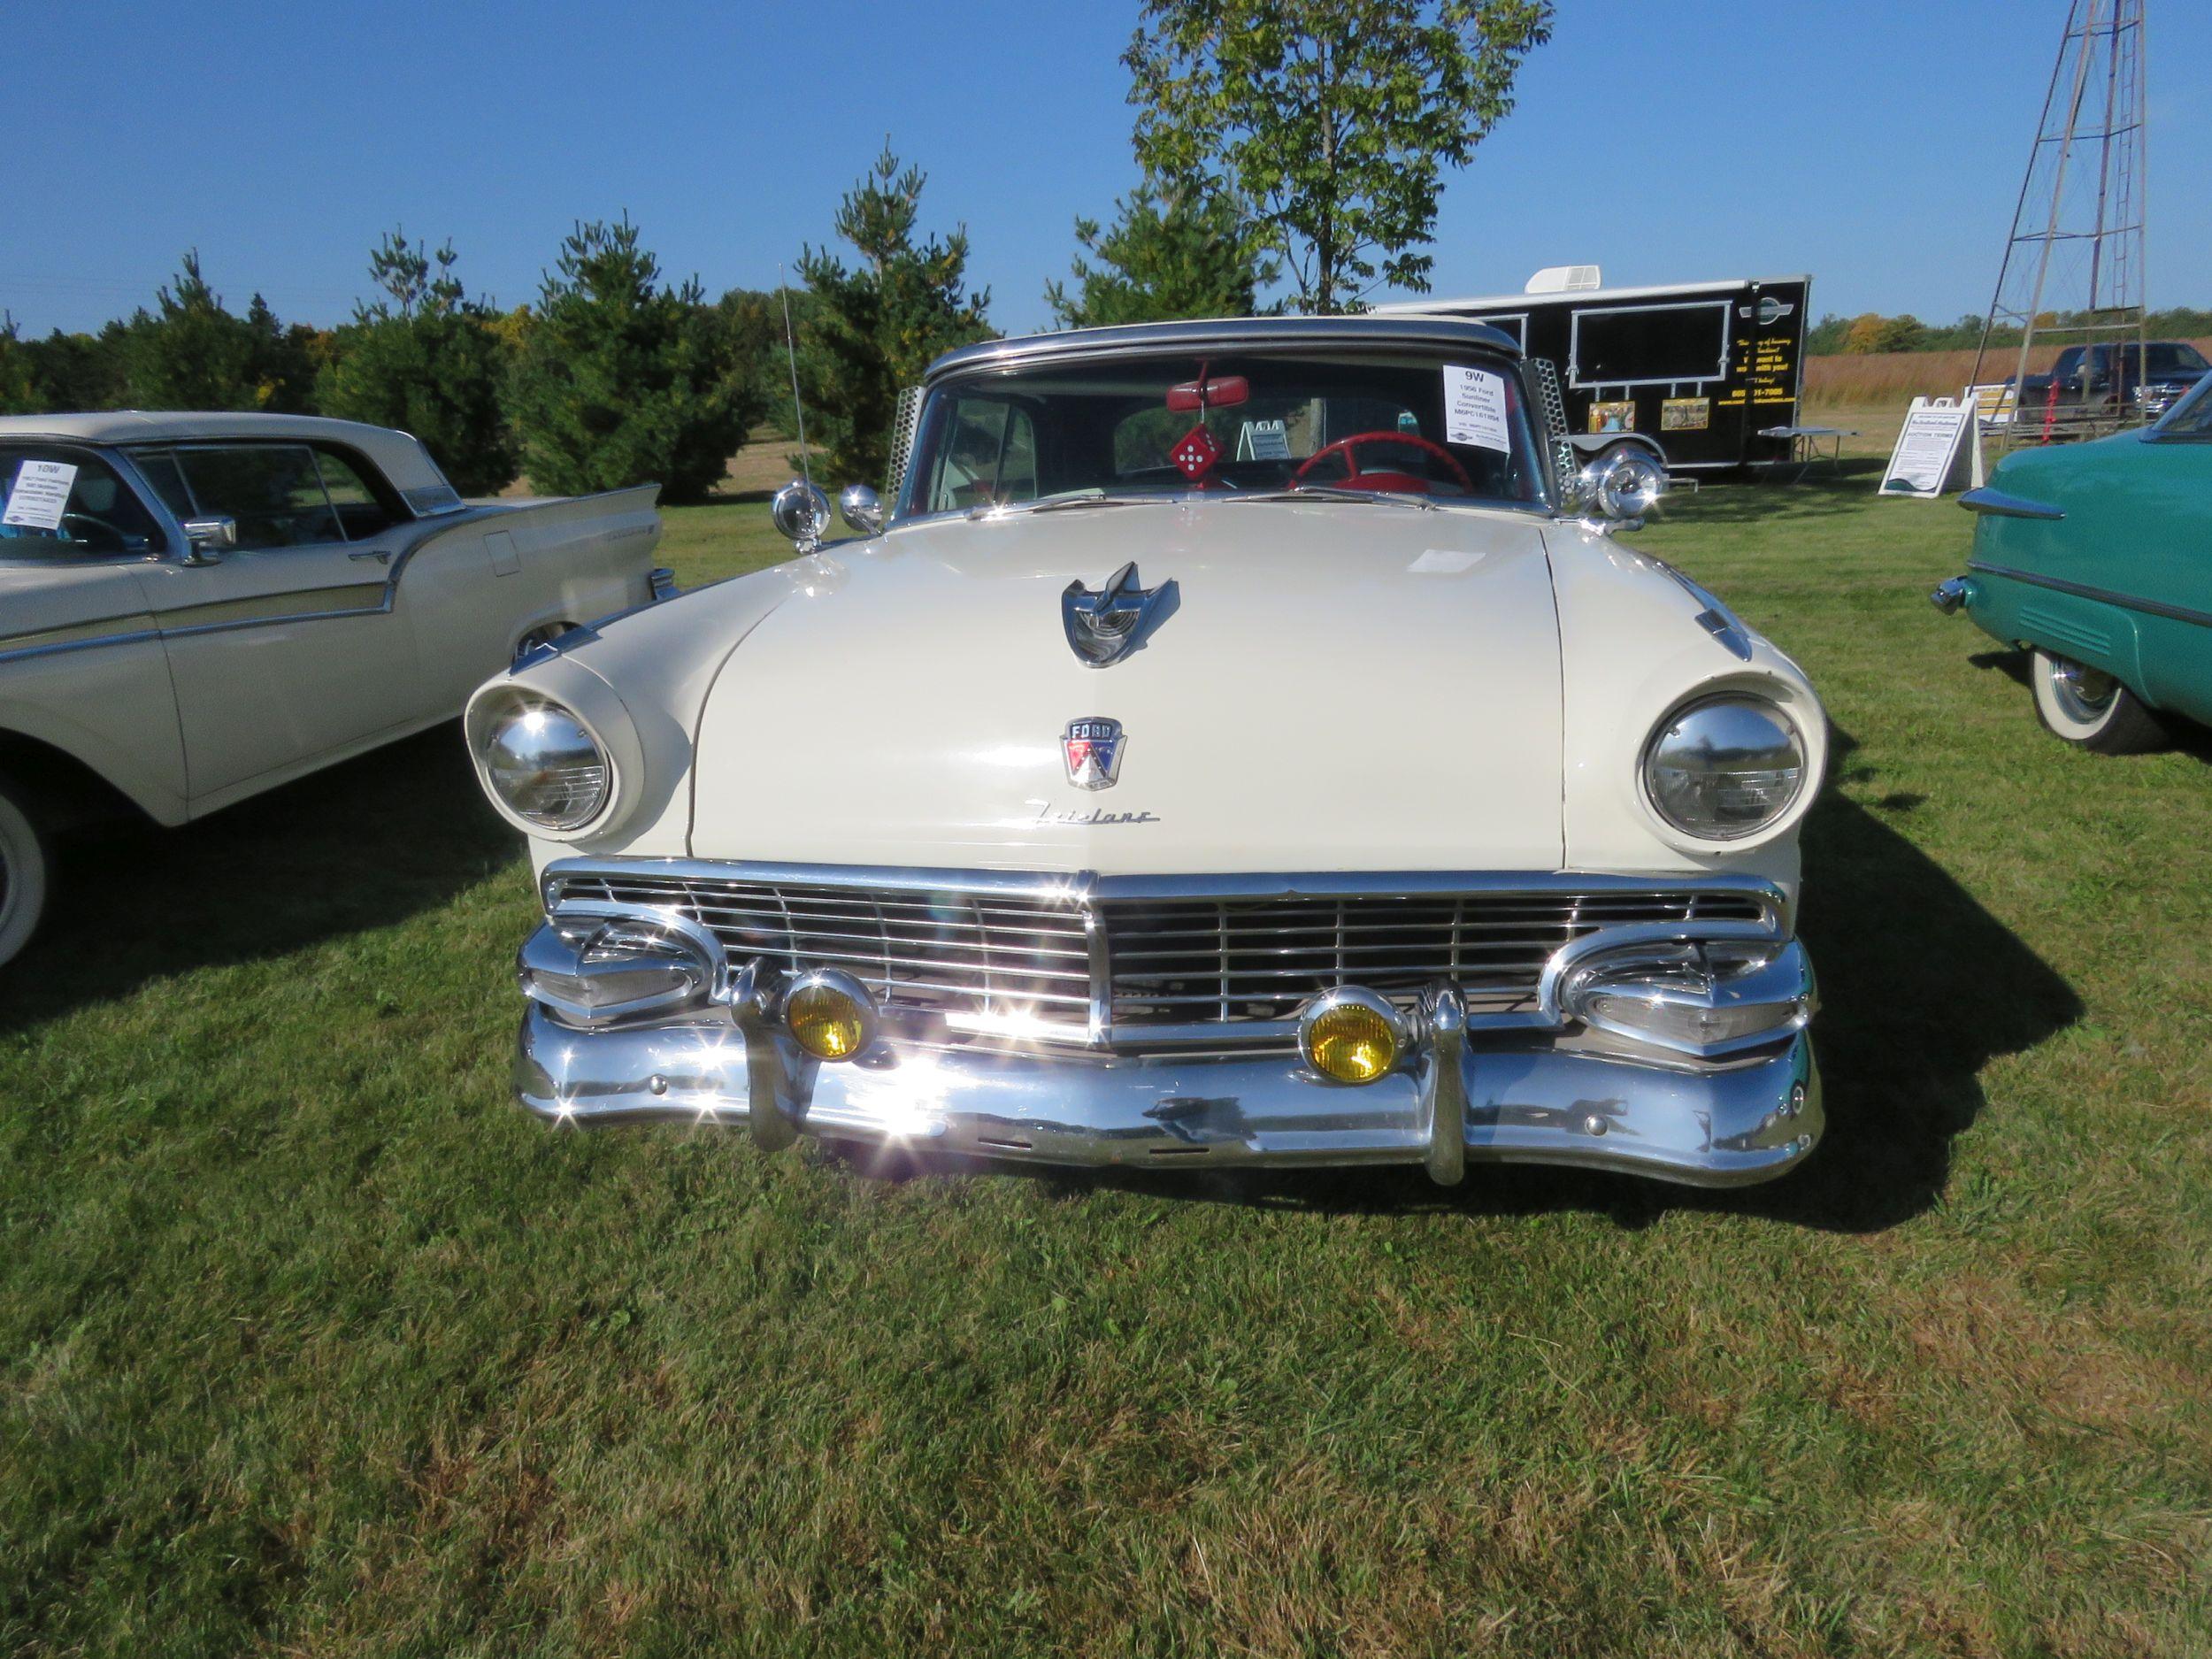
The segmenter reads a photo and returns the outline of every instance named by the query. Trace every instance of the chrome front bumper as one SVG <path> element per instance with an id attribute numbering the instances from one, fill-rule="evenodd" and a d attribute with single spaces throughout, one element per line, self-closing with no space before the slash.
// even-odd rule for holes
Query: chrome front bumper
<path id="1" fill-rule="evenodd" d="M 1753 1183 L 1783 1175 L 1810 1153 L 1824 1127 L 1819 1081 L 1809 1037 L 1800 1030 L 1758 1056 L 1716 1065 L 1653 1064 L 1524 1037 L 1469 1033 L 1451 998 L 1431 1010 L 1409 1065 L 1375 1083 L 1352 1087 L 1319 1077 L 1294 1053 L 1211 1056 L 1084 1054 L 880 1043 L 861 1060 L 829 1065 L 808 1059 L 773 1029 L 717 1006 L 650 1023 L 572 1029 L 532 1002 L 523 1022 L 516 1080 L 520 1103 L 542 1118 L 571 1125 L 657 1120 L 749 1127 L 764 1146 L 782 1146 L 797 1135 L 1057 1165 L 1156 1167 L 1424 1164 L 1439 1181 L 1456 1180 L 1466 1159 L 1599 1167 L 1709 1187 Z"/>

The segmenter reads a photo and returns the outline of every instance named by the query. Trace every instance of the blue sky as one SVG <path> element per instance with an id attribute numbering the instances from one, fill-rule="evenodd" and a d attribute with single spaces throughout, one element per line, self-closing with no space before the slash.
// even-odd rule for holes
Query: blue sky
<path id="1" fill-rule="evenodd" d="M 529 298 L 573 219 L 631 213 L 672 274 L 698 273 L 709 289 L 770 286 L 804 242 L 825 240 L 837 198 L 890 136 L 930 173 L 926 220 L 969 227 L 974 280 L 993 289 L 993 319 L 1010 333 L 1043 323 L 1042 283 L 1065 272 L 1076 213 L 1102 214 L 1134 179 L 1120 53 L 1135 6 L 953 0 L 918 7 L 814 0 L 806 4 L 326 4 L 10 1 L 6 53 L 19 78 L 0 111 L 11 186 L 0 257 L 0 303 L 29 332 L 89 326 L 148 301 L 188 246 L 234 307 L 259 288 L 284 317 L 336 323 L 365 286 L 365 251 L 388 227 L 456 242 L 468 283 L 508 304 Z M 2064 0 L 1563 0 L 1556 36 L 1524 70 L 1517 111 L 1445 190 L 1436 252 L 1440 293 L 1510 291 L 1540 265 L 1597 260 L 1612 283 L 1813 272 L 1816 311 L 1912 311 L 1933 321 L 1985 309 L 2065 9 Z M 2199 181 L 2212 172 L 2212 102 L 2191 93 L 2212 52 L 2212 6 L 2151 4 L 2149 295 L 2154 304 L 2212 303 L 2212 244 Z"/>

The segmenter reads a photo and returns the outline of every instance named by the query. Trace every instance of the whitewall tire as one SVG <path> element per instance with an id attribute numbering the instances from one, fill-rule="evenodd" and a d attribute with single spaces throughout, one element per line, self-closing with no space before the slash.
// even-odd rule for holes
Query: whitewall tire
<path id="1" fill-rule="evenodd" d="M 2114 755 L 2146 752 L 2168 746 L 2170 736 L 2158 717 L 2114 676 L 2039 649 L 2034 651 L 2031 679 L 2038 714 L 2045 726 L 2062 739 L 2097 753 Z"/>
<path id="2" fill-rule="evenodd" d="M 4 780 L 0 780 L 0 964 L 4 964 L 20 951 L 35 932 L 44 911 L 50 886 L 47 841 L 24 808 L 20 796 Z"/>

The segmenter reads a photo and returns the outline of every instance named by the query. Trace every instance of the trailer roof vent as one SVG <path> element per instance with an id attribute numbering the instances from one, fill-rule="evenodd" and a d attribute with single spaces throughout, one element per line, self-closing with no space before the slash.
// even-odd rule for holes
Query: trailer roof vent
<path id="1" fill-rule="evenodd" d="M 1539 270 L 1527 281 L 1524 292 L 1531 295 L 1586 291 L 1599 288 L 1601 285 L 1601 267 L 1596 265 L 1577 265 L 1548 267 Z"/>

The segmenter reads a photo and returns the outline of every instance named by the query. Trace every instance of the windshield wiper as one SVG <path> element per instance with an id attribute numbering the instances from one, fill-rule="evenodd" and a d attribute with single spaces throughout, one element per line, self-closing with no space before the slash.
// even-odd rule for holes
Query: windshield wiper
<path id="1" fill-rule="evenodd" d="M 1426 496 L 1402 491 L 1362 490 L 1334 485 L 1325 484 L 1289 487 L 1279 489 L 1224 495 L 1218 499 L 1233 502 L 1284 502 L 1315 499 L 1339 502 L 1410 506 L 1425 511 L 1435 511 L 1435 503 Z"/>
<path id="2" fill-rule="evenodd" d="M 965 516 L 971 520 L 998 514 L 1026 514 L 1078 509 L 1138 504 L 1160 499 L 1157 495 L 1130 494 L 1112 495 L 1102 492 L 1048 496 L 1028 502 L 984 504 L 970 509 Z"/>

